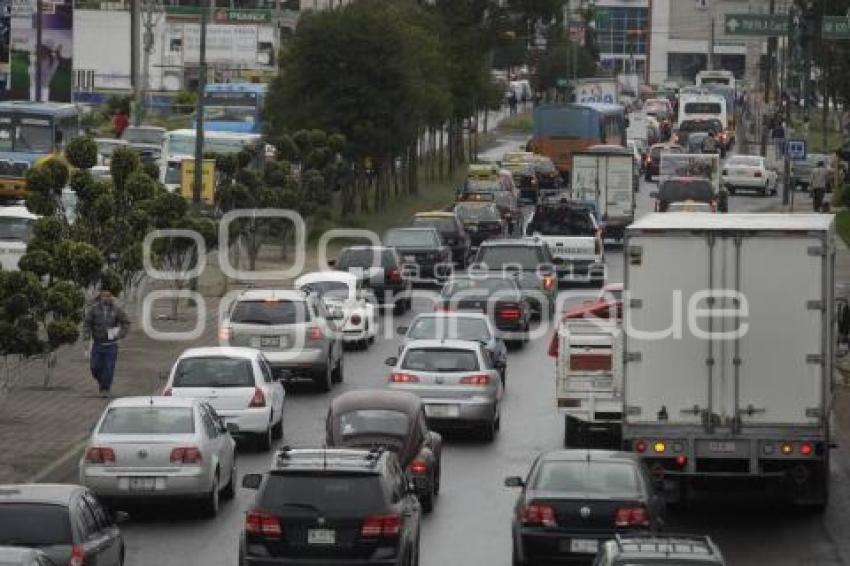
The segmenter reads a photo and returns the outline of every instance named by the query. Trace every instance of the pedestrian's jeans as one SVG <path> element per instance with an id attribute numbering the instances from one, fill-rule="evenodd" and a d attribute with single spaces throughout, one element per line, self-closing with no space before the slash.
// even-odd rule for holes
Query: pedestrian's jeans
<path id="1" fill-rule="evenodd" d="M 114 373 L 118 352 L 118 344 L 114 342 L 112 343 L 93 343 L 90 358 L 90 366 L 92 377 L 99 383 L 100 391 L 109 391 L 112 385 Z"/>

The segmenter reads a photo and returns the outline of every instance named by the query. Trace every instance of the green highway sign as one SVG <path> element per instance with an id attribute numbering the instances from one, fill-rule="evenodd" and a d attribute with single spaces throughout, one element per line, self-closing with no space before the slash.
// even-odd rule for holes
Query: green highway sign
<path id="1" fill-rule="evenodd" d="M 748 13 L 740 14 L 726 14 L 724 28 L 727 35 L 755 36 L 782 36 L 787 35 L 789 21 L 787 15 L 753 14 Z"/>
<path id="2" fill-rule="evenodd" d="M 824 39 L 850 39 L 850 18 L 843 16 L 824 16 L 822 23 L 822 31 Z"/>

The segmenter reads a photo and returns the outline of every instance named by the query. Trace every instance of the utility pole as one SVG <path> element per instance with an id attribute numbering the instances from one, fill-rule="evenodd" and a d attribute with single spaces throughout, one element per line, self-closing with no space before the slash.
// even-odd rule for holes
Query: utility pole
<path id="1" fill-rule="evenodd" d="M 139 108 L 138 106 L 140 85 L 139 70 L 139 50 L 140 44 L 139 31 L 140 9 L 139 0 L 130 0 L 130 63 L 131 85 L 133 92 L 133 97 L 135 108 L 132 113 L 134 125 L 139 125 L 140 121 L 139 116 Z M 108 49 L 108 45 L 102 48 Z"/>
<path id="2" fill-rule="evenodd" d="M 142 37 L 143 47 L 143 61 L 141 67 L 141 76 L 140 83 L 136 91 L 136 109 L 134 121 L 134 125 L 139 125 L 144 119 L 146 113 L 147 93 L 149 86 L 150 60 L 154 45 L 154 29 L 158 23 L 158 6 L 156 0 L 144 0 L 144 32 Z"/>
<path id="3" fill-rule="evenodd" d="M 770 103 L 770 94 L 774 78 L 774 58 L 776 57 L 777 47 L 777 36 L 769 36 L 767 43 L 767 68 L 765 69 L 764 94 L 764 100 L 765 104 Z M 775 14 L 775 0 L 770 0 L 769 5 L 769 13 L 771 16 Z"/>
<path id="4" fill-rule="evenodd" d="M 37 0 L 36 9 L 36 42 L 34 55 L 35 63 L 35 101 L 42 102 L 42 61 L 41 52 L 43 45 L 43 0 Z"/>
<path id="5" fill-rule="evenodd" d="M 196 209 L 200 209 L 202 192 L 203 176 L 204 119 L 205 96 L 204 95 L 207 78 L 206 49 L 207 30 L 210 7 L 214 6 L 215 0 L 210 0 L 210 6 L 202 8 L 201 13 L 199 57 L 199 70 L 198 99 L 196 113 L 196 138 L 194 168 L 193 199 L 193 203 Z"/>
<path id="6" fill-rule="evenodd" d="M 710 3 L 709 7 L 710 19 L 710 32 L 709 43 L 708 66 L 708 70 L 715 70 L 715 10 L 714 12 L 715 4 L 715 0 L 708 0 Z"/>

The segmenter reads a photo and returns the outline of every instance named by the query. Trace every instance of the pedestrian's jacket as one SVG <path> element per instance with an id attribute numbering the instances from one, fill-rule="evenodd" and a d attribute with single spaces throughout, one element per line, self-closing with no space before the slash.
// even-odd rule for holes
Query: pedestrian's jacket
<path id="1" fill-rule="evenodd" d="M 828 178 L 828 170 L 824 167 L 818 167 L 820 166 L 812 168 L 810 175 L 810 185 L 812 189 L 826 189 Z"/>
<path id="2" fill-rule="evenodd" d="M 84 321 L 84 339 L 92 339 L 97 344 L 112 343 L 125 337 L 129 331 L 130 323 L 126 314 L 122 308 L 116 304 L 107 304 L 100 300 L 96 300 L 89 308 L 86 313 Z M 109 340 L 108 333 L 108 328 L 119 328 L 118 336 L 116 340 Z"/>

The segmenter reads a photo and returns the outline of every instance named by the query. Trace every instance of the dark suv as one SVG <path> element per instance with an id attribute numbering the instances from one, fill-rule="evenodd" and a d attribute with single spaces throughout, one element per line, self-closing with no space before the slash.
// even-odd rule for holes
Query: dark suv
<path id="1" fill-rule="evenodd" d="M 680 535 L 647 535 L 616 535 L 614 539 L 605 543 L 601 548 L 594 561 L 594 566 L 628 566 L 638 564 L 651 564 L 655 566 L 723 566 L 725 562 L 717 545 L 708 536 Z"/>
<path id="2" fill-rule="evenodd" d="M 389 247 L 360 245 L 343 248 L 333 263 L 335 269 L 351 273 L 362 279 L 364 287 L 372 290 L 379 306 L 393 306 L 395 314 L 401 314 L 410 308 L 411 299 L 410 295 L 411 287 L 411 281 L 404 275 L 401 258 L 394 249 Z"/>
<path id="3" fill-rule="evenodd" d="M 453 268 L 450 248 L 446 246 L 439 232 L 431 226 L 415 227 L 393 228 L 386 232 L 383 240 L 385 245 L 394 248 L 401 257 L 404 272 L 413 282 L 430 283 L 444 279 L 451 275 Z"/>
<path id="4" fill-rule="evenodd" d="M 243 487 L 258 490 L 254 503 L 247 513 L 240 542 L 239 561 L 241 566 L 276 566 L 300 564 L 413 566 L 419 563 L 421 507 L 415 495 L 415 486 L 407 482 L 405 474 L 394 453 L 380 448 L 369 450 L 335 449 L 291 449 L 285 446 L 278 454 L 271 470 L 265 474 L 248 474 L 243 477 Z"/>

